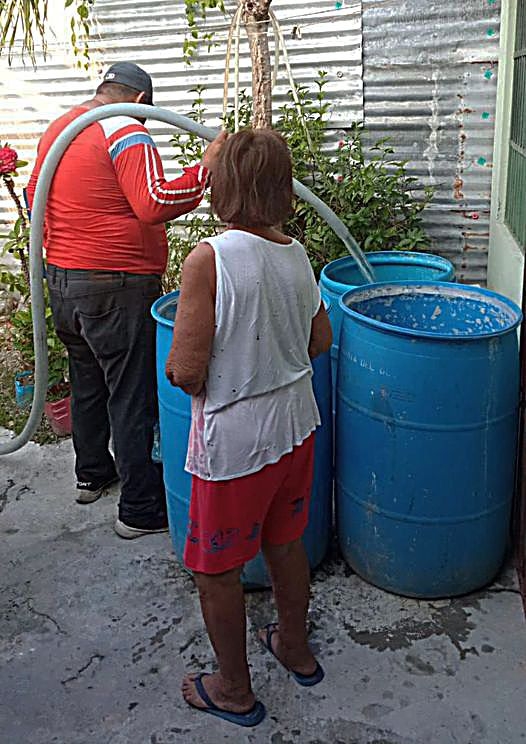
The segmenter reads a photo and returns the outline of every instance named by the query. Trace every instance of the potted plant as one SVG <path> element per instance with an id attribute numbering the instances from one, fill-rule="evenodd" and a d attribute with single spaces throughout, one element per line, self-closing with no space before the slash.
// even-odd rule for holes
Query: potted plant
<path id="1" fill-rule="evenodd" d="M 27 302 L 29 293 L 28 241 L 29 237 L 29 229 L 27 216 L 16 191 L 13 178 L 17 175 L 17 169 L 28 163 L 19 160 L 16 151 L 7 144 L 0 148 L 0 178 L 15 205 L 17 212 L 17 218 L 9 233 L 0 236 L 5 240 L 1 256 L 11 255 L 20 262 L 20 271 L 13 271 L 11 266 L 5 263 L 1 263 L 0 283 L 8 292 L 22 302 Z M 13 328 L 20 341 L 20 346 L 16 347 L 20 354 L 23 368 L 15 373 L 15 396 L 17 404 L 21 407 L 27 406 L 31 403 L 34 388 L 33 377 L 33 371 L 27 341 L 31 344 L 31 339 L 28 335 L 27 320 L 24 316 L 17 318 L 17 312 L 12 317 L 14 323 Z"/>
<path id="2" fill-rule="evenodd" d="M 71 434 L 70 387 L 67 377 L 68 361 L 66 351 L 55 332 L 50 308 L 46 304 L 46 322 L 49 372 L 48 387 L 44 412 L 54 433 L 61 437 Z M 25 389 L 18 393 L 22 405 L 27 405 L 27 398 L 31 401 L 34 363 L 32 312 L 30 303 L 26 303 L 13 314 L 11 320 L 12 342 L 21 359 L 24 371 L 15 376 L 15 388 L 18 383 L 19 388 L 23 385 Z"/>
<path id="3" fill-rule="evenodd" d="M 66 349 L 58 338 L 55 331 L 50 307 L 46 304 L 46 319 L 48 354 L 49 377 L 47 398 L 44 408 L 44 412 L 53 430 L 57 436 L 66 436 L 71 434 L 71 394 L 70 385 L 67 377 L 68 373 L 68 362 Z"/>

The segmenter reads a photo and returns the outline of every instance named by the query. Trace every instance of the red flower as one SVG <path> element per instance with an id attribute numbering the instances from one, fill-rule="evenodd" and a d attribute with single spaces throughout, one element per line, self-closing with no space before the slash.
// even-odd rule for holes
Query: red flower
<path id="1" fill-rule="evenodd" d="M 18 156 L 15 150 L 7 146 L 3 146 L 5 147 L 0 147 L 0 175 L 7 175 L 15 172 L 18 160 Z"/>
<path id="2" fill-rule="evenodd" d="M 340 140 L 338 143 L 338 148 L 340 149 L 344 147 L 345 143 L 343 140 Z"/>

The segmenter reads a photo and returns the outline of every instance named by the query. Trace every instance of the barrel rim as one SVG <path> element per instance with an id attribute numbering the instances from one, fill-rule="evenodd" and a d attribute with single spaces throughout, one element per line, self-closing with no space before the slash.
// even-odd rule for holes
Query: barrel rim
<path id="1" fill-rule="evenodd" d="M 366 253 L 367 260 L 375 266 L 396 263 L 398 259 L 403 258 L 405 264 L 433 268 L 442 269 L 453 277 L 456 269 L 450 260 L 444 257 L 434 254 L 422 252 L 400 251 L 381 251 Z M 344 264 L 353 264 L 357 267 L 356 262 L 352 256 L 348 255 L 336 259 L 325 265 L 322 269 L 320 277 L 320 283 L 329 290 L 338 291 L 342 293 L 349 290 L 352 285 L 346 284 L 338 281 L 330 276 L 330 271 Z"/>
<path id="2" fill-rule="evenodd" d="M 522 321 L 523 315 L 517 304 L 507 297 L 488 289 L 475 286 L 448 282 L 411 280 L 413 281 L 402 281 L 380 282 L 350 289 L 339 297 L 339 306 L 345 316 L 351 317 L 362 325 L 372 327 L 386 333 L 415 338 L 425 338 L 450 342 L 459 341 L 463 342 L 468 341 L 482 340 L 507 334 L 516 329 Z M 349 307 L 346 303 L 349 299 L 361 294 L 375 292 L 380 296 L 382 291 L 392 287 L 400 289 L 404 287 L 425 288 L 441 288 L 448 294 L 478 295 L 488 300 L 498 301 L 502 305 L 516 317 L 507 327 L 501 329 L 481 332 L 476 334 L 460 333 L 455 335 L 444 333 L 424 331 L 392 325 L 369 317 Z"/>
<path id="3" fill-rule="evenodd" d="M 173 328 L 175 322 L 162 316 L 161 312 L 164 306 L 169 304 L 173 301 L 178 299 L 180 294 L 180 290 L 175 290 L 164 295 L 157 299 L 153 304 L 150 310 L 152 316 L 157 323 L 166 327 Z M 332 300 L 321 292 L 320 291 L 321 298 L 321 302 L 323 302 L 326 312 L 330 312 L 332 305 Z"/>
<path id="4" fill-rule="evenodd" d="M 152 316 L 157 323 L 166 327 L 174 329 L 174 321 L 171 320 L 162 316 L 161 312 L 165 305 L 168 305 L 179 298 L 180 290 L 175 290 L 163 295 L 154 302 L 150 310 Z"/>

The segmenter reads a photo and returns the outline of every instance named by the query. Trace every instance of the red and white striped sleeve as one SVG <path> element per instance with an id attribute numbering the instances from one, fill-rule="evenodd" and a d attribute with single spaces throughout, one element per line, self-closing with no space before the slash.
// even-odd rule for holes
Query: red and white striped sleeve
<path id="1" fill-rule="evenodd" d="M 162 163 L 156 147 L 147 129 L 138 122 L 128 117 L 115 117 L 100 122 L 105 134 L 107 147 L 121 188 L 134 212 L 140 221 L 150 224 L 162 223 L 194 210 L 202 200 L 207 184 L 208 170 L 200 165 L 184 168 L 180 176 L 170 181 L 165 179 Z"/>

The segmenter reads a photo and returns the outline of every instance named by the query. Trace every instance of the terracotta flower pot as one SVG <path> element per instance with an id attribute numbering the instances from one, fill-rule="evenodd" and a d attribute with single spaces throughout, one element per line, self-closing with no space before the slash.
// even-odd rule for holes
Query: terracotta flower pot
<path id="1" fill-rule="evenodd" d="M 45 403 L 44 412 L 54 433 L 58 436 L 66 436 L 70 435 L 72 430 L 71 415 L 71 396 L 70 395 L 60 400 Z"/>

